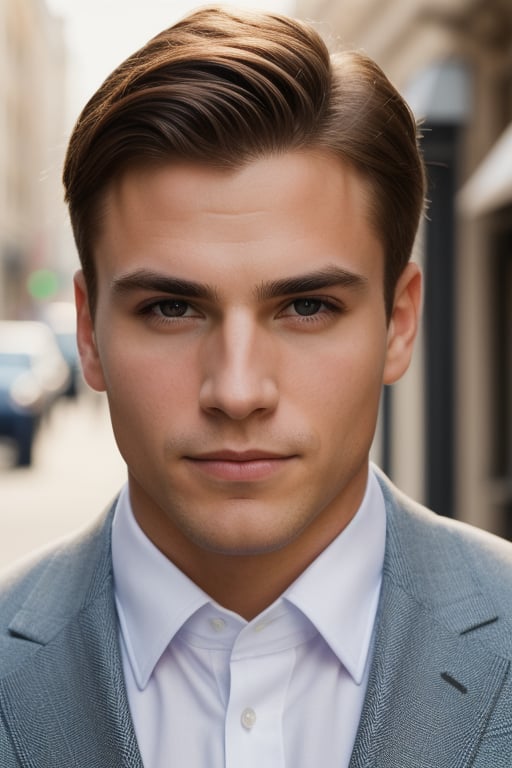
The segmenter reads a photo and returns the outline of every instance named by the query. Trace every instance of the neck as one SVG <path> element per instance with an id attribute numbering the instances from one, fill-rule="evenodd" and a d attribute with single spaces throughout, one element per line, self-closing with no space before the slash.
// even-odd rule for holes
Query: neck
<path id="1" fill-rule="evenodd" d="M 282 595 L 285 591 L 301 574 L 322 550 L 314 551 L 300 552 L 301 547 L 289 545 L 284 550 L 251 556 L 215 556 L 210 553 L 203 555 L 200 569 L 191 568 L 188 563 L 177 564 L 182 570 L 219 604 L 249 621 L 258 615 Z"/>
<path id="2" fill-rule="evenodd" d="M 164 536 L 155 534 L 150 525 L 140 525 L 155 546 L 218 604 L 249 621 L 274 602 L 300 575 L 343 529 L 357 509 L 357 505 L 354 511 L 333 535 L 316 537 L 314 541 L 307 537 L 300 537 L 280 550 L 253 555 L 227 555 L 199 549 L 178 531 L 173 531 Z"/>
<path id="3" fill-rule="evenodd" d="M 248 620 L 252 619 L 275 601 L 283 593 L 350 522 L 358 509 L 365 492 L 367 475 L 363 472 L 360 478 L 341 499 L 337 499 L 321 511 L 298 536 L 277 549 L 248 554 L 233 552 L 220 552 L 195 541 L 179 527 L 156 505 L 147 503 L 147 497 L 141 497 L 136 482 L 130 483 L 130 493 L 134 515 L 140 527 L 158 549 L 218 604 Z"/>

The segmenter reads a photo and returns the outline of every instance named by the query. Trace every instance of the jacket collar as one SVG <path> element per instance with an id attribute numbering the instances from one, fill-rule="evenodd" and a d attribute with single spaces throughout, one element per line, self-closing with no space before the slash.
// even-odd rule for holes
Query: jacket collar
<path id="1" fill-rule="evenodd" d="M 14 635 L 45 645 L 80 611 L 85 610 L 99 597 L 111 575 L 111 527 L 115 503 L 99 519 L 81 533 L 64 539 L 51 549 L 50 554 L 42 558 L 44 566 L 21 608 L 16 614 L 9 625 L 10 632 Z"/>

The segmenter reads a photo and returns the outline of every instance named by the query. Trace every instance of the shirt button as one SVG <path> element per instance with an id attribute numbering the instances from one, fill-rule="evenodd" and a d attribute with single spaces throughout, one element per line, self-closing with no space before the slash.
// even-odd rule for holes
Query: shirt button
<path id="1" fill-rule="evenodd" d="M 241 722 L 243 727 L 248 730 L 252 729 L 256 722 L 256 712 L 251 708 L 249 707 L 244 709 L 241 715 Z"/>
<path id="2" fill-rule="evenodd" d="M 212 626 L 213 630 L 220 633 L 221 632 L 225 629 L 226 623 L 224 619 L 220 618 L 215 618 L 210 620 L 211 628 Z"/>

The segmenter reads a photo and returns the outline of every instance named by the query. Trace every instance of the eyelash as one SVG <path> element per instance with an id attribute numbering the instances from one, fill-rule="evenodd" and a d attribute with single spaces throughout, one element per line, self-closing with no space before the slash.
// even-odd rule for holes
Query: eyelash
<path id="1" fill-rule="evenodd" d="M 162 325 L 169 325 L 187 321 L 197 316 L 190 317 L 186 315 L 166 316 L 161 312 L 162 305 L 183 305 L 186 311 L 193 307 L 188 301 L 175 298 L 167 298 L 154 301 L 152 301 L 140 307 L 136 312 L 145 318 L 150 322 Z"/>
<path id="2" fill-rule="evenodd" d="M 281 312 L 281 314 L 294 305 L 300 302 L 309 302 L 320 305 L 318 310 L 312 314 L 308 315 L 300 315 L 296 309 L 296 314 L 292 315 L 283 315 L 290 317 L 299 319 L 301 323 L 310 323 L 324 321 L 330 316 L 342 314 L 345 310 L 344 306 L 323 297 L 314 295 L 312 296 L 306 296 L 297 298 L 288 303 Z"/>
<path id="3" fill-rule="evenodd" d="M 290 319 L 297 320 L 302 324 L 309 324 L 327 321 L 329 317 L 342 314 L 347 310 L 344 305 L 321 296 L 314 295 L 298 297 L 287 302 L 279 311 L 277 316 Z M 145 304 L 138 309 L 137 313 L 154 323 L 165 325 L 175 324 L 196 318 L 202 315 L 191 303 L 183 299 L 175 298 L 165 298 Z M 286 314 L 287 310 L 300 302 L 311 302 L 320 305 L 317 311 L 311 314 L 300 315 L 296 310 L 296 314 Z M 188 315 L 165 316 L 162 312 L 160 315 L 162 305 L 173 305 L 183 305 L 185 313 L 189 310 L 195 310 L 198 314 Z"/>

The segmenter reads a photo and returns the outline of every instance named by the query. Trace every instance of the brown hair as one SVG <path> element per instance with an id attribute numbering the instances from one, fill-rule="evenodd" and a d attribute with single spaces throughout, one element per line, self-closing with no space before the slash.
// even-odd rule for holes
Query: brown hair
<path id="1" fill-rule="evenodd" d="M 100 206 L 109 182 L 135 163 L 162 163 L 176 158 L 232 169 L 267 154 L 314 147 L 330 151 L 356 168 L 371 186 L 371 220 L 385 250 L 385 303 L 389 317 L 396 281 L 409 260 L 424 200 L 424 168 L 418 148 L 416 123 L 406 103 L 373 60 L 355 51 L 330 55 L 325 44 L 311 25 L 272 13 L 232 12 L 213 7 L 199 10 L 152 39 L 111 74 L 86 105 L 70 138 L 63 177 L 74 235 L 94 314 L 97 288 L 93 252 L 101 221 Z"/>

